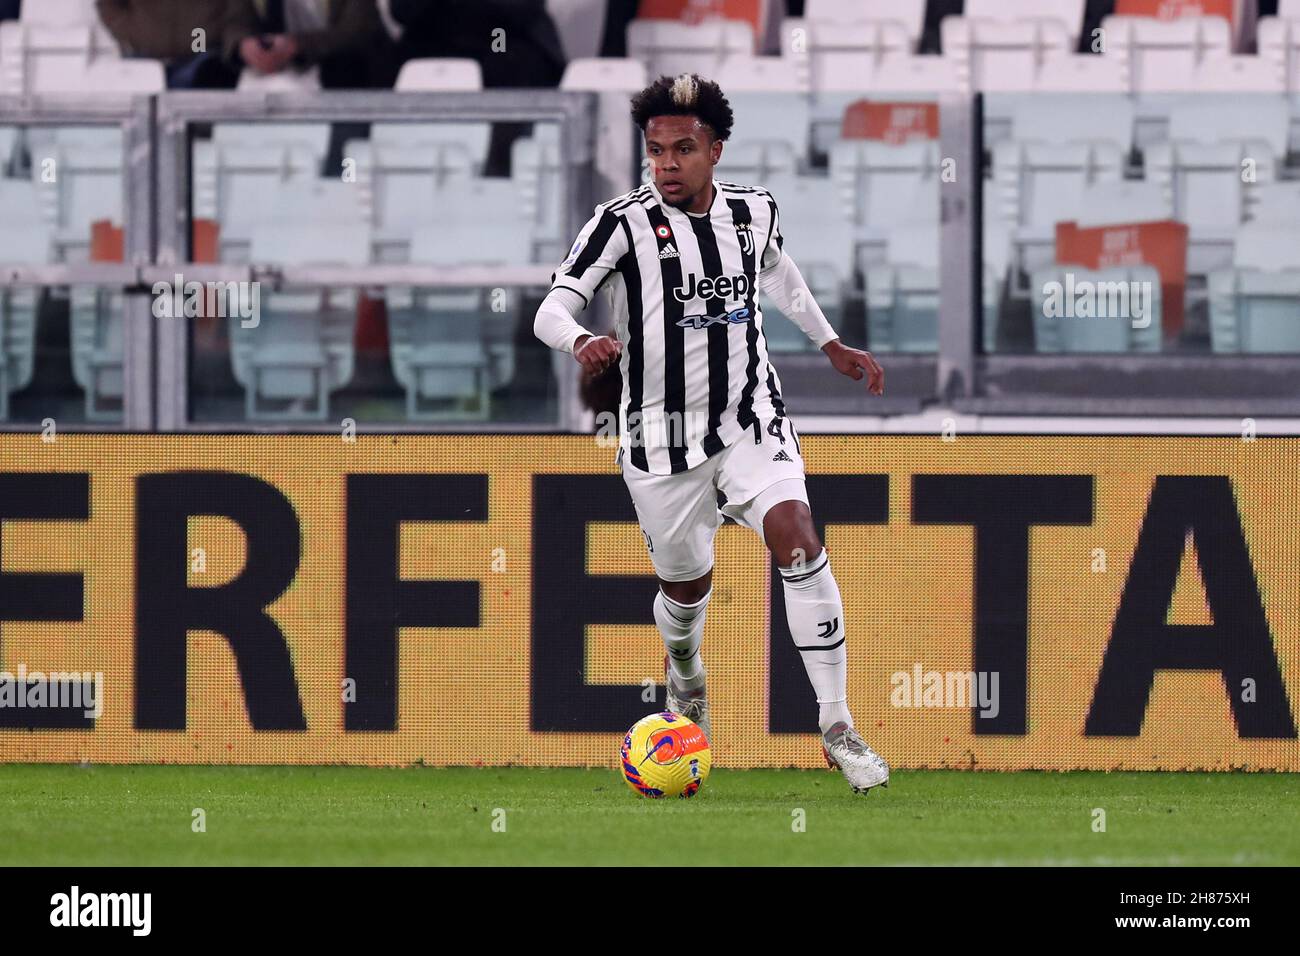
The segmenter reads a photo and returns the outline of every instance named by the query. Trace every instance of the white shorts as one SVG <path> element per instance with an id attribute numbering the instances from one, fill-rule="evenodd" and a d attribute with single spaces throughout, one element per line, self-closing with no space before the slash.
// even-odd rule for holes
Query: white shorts
<path id="1" fill-rule="evenodd" d="M 763 539 L 763 519 L 770 508 L 784 500 L 808 501 L 804 478 L 804 466 L 793 424 L 785 417 L 766 424 L 759 432 L 762 441 L 755 441 L 754 430 L 748 430 L 730 446 L 691 469 L 676 474 L 656 475 L 641 471 L 623 460 L 622 469 L 657 577 L 667 581 L 686 581 L 700 578 L 713 567 L 713 538 L 725 515 L 756 532 Z M 727 499 L 720 512 L 716 497 L 719 490 Z"/>

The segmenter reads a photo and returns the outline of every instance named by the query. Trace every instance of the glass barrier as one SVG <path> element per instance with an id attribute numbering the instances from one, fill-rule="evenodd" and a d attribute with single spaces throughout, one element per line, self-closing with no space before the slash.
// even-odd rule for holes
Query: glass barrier
<path id="1" fill-rule="evenodd" d="M 427 284 L 292 285 L 253 280 L 202 289 L 203 305 L 192 308 L 189 371 L 189 417 L 196 422 L 324 421 L 352 417 L 359 423 L 507 422 L 543 425 L 556 422 L 556 391 L 550 351 L 532 333 L 533 316 L 571 239 L 557 123 L 395 122 L 366 124 L 322 123 L 217 123 L 191 140 L 191 261 L 291 268 L 421 267 Z M 498 285 L 483 280 L 484 270 L 517 276 Z M 536 279 L 518 280 L 520 267 L 531 267 Z M 456 272 L 477 276 L 456 282 Z"/>
<path id="2" fill-rule="evenodd" d="M 125 184 L 123 134 L 118 125 L 0 125 L 0 265 L 35 268 L 124 261 Z M 90 285 L 48 286 L 13 282 L 0 285 L 0 422 L 121 423 L 124 391 L 123 360 L 124 295 L 120 291 Z"/>
<path id="3" fill-rule="evenodd" d="M 986 300 L 983 350 L 993 353 L 1154 353 L 1158 354 L 1300 353 L 1300 169 L 1290 163 L 1288 102 L 1283 95 L 1212 93 L 1190 94 L 986 94 L 984 115 L 983 244 Z"/>

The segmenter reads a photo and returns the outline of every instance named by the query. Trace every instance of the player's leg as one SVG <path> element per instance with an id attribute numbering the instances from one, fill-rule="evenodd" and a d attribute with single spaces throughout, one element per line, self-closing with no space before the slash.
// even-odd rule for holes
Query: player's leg
<path id="1" fill-rule="evenodd" d="M 843 605 L 828 557 L 813 522 L 804 479 L 804 470 L 797 436 L 787 419 L 775 419 L 767 429 L 756 431 L 754 441 L 744 437 L 727 450 L 718 481 L 729 501 L 722 511 L 757 532 L 771 553 L 781 574 L 788 627 L 816 696 L 824 747 L 831 764 L 840 768 L 855 790 L 864 790 L 888 781 L 888 767 L 855 732 L 847 703 L 847 662 Z"/>
<path id="2" fill-rule="evenodd" d="M 625 462 L 623 472 L 659 583 L 653 607 L 654 617 L 667 651 L 665 674 L 667 708 L 698 723 L 708 737 L 711 733 L 705 685 L 706 675 L 700 648 L 711 587 L 714 537 L 722 519 L 716 507 L 715 462 L 709 461 L 680 474 L 658 476 L 639 471 Z"/>

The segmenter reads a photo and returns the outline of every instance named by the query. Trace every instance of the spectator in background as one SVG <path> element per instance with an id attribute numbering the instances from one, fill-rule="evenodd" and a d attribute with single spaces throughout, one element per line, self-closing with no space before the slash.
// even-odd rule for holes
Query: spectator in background
<path id="1" fill-rule="evenodd" d="M 362 88 L 391 85 L 391 43 L 380 19 L 374 0 L 254 0 L 262 36 L 246 38 L 239 47 L 244 64 L 261 74 L 274 74 L 286 69 L 319 66 L 321 85 L 325 88 Z"/>
<path id="2" fill-rule="evenodd" d="M 542 0 L 391 0 L 390 16 L 405 29 L 398 46 L 401 60 L 440 57 L 467 58 L 479 62 L 485 87 L 557 87 L 567 63 L 557 29 Z M 495 123 L 484 171 L 489 176 L 509 175 L 511 142 L 531 133 L 532 123 Z"/>
<path id="3" fill-rule="evenodd" d="M 253 37 L 257 29 L 256 16 L 250 0 L 97 0 L 96 7 L 102 21 L 117 42 L 124 56 L 158 59 L 163 62 L 169 88 L 233 88 L 237 82 L 240 68 L 239 49 L 244 41 Z"/>

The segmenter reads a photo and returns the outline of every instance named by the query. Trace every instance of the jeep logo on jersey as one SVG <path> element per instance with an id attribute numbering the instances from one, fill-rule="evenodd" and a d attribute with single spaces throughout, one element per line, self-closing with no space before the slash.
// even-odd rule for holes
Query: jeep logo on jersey
<path id="1" fill-rule="evenodd" d="M 748 275 L 722 276 L 715 279 L 708 277 L 700 278 L 690 273 L 686 278 L 686 284 L 673 290 L 674 297 L 681 302 L 688 302 L 694 299 L 727 298 L 746 299 L 753 288 L 752 281 Z"/>
<path id="2" fill-rule="evenodd" d="M 750 309 L 746 307 L 741 307 L 730 312 L 712 316 L 700 314 L 685 316 L 676 323 L 680 327 L 699 329 L 716 324 L 741 323 L 750 321 Z"/>

